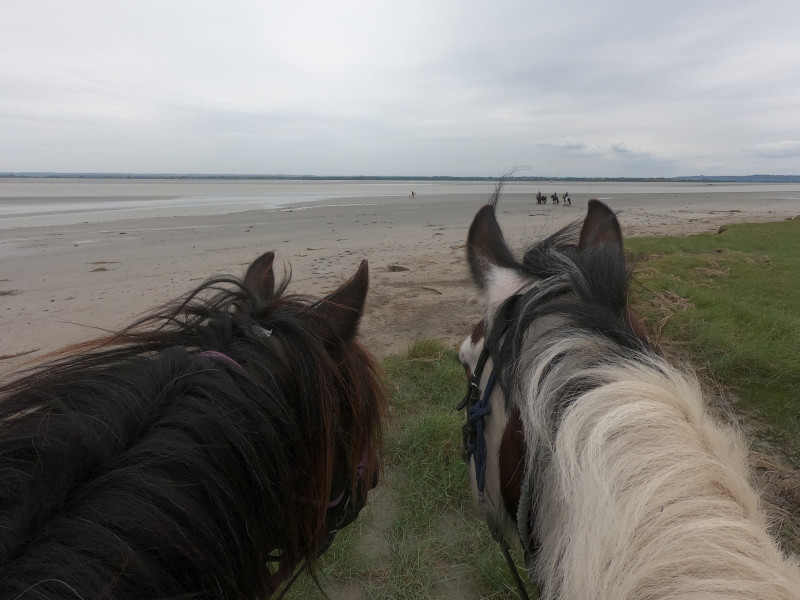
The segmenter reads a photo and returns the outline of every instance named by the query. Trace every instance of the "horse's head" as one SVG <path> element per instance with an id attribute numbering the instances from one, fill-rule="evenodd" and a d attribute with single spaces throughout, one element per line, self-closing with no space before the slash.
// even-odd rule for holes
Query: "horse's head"
<path id="1" fill-rule="evenodd" d="M 276 283 L 271 252 L 252 262 L 243 280 L 230 276 L 213 277 L 185 296 L 108 337 L 68 348 L 38 369 L 0 389 L 0 475 L 0 520 L 15 527 L 4 533 L 13 544 L 0 544 L 0 580 L 7 582 L 17 560 L 29 570 L 13 583 L 23 595 L 58 572 L 57 589 L 66 586 L 80 597 L 184 597 L 201 595 L 211 588 L 221 597 L 269 597 L 303 560 L 312 565 L 339 529 L 355 520 L 377 482 L 382 420 L 386 410 L 382 371 L 356 338 L 368 287 L 368 267 L 364 261 L 353 277 L 322 299 L 286 294 L 289 277 Z M 53 547 L 50 532 L 57 529 L 65 542 Z M 94 548 L 88 561 L 83 549 Z"/>
<path id="2" fill-rule="evenodd" d="M 746 452 L 727 427 L 719 427 L 708 414 L 696 378 L 671 366 L 648 346 L 643 327 L 626 303 L 630 272 L 625 264 L 621 228 L 613 212 L 599 201 L 591 201 L 581 228 L 567 227 L 527 249 L 520 261 L 513 256 L 503 238 L 491 205 L 480 210 L 470 229 L 467 250 L 473 277 L 485 301 L 485 337 L 478 331 L 463 344 L 460 355 L 472 373 L 466 404 L 471 416 L 465 429 L 473 488 L 485 487 L 483 494 L 490 530 L 503 532 L 512 521 L 542 598 L 700 597 L 736 597 L 742 589 L 753 589 L 758 597 L 791 597 L 800 586 L 800 573 L 788 565 L 765 529 L 756 494 L 747 484 Z M 513 445 L 515 415 L 519 415 L 518 444 Z M 524 466 L 516 480 L 509 463 Z"/>
<path id="3" fill-rule="evenodd" d="M 239 303 L 236 312 L 248 314 L 266 344 L 271 346 L 285 368 L 282 374 L 293 393 L 288 396 L 296 401 L 297 417 L 303 422 L 305 454 L 313 459 L 312 472 L 297 474 L 312 481 L 299 504 L 312 504 L 317 509 L 307 524 L 306 543 L 307 558 L 312 560 L 327 549 L 338 530 L 353 522 L 365 504 L 368 492 L 378 483 L 381 421 L 386 411 L 382 375 L 374 359 L 355 339 L 363 312 L 368 288 L 368 264 L 364 260 L 356 273 L 333 292 L 319 300 L 281 297 L 285 285 L 276 289 L 273 267 L 274 255 L 270 251 L 254 261 L 247 271 L 244 284 L 251 297 Z M 318 395 L 316 399 L 309 396 L 312 387 Z M 300 338 L 306 343 L 296 344 Z"/>
<path id="4" fill-rule="evenodd" d="M 522 345 L 523 340 L 552 328 L 560 318 L 548 312 L 546 305 L 574 301 L 575 290 L 560 283 L 572 267 L 570 257 L 581 256 L 583 261 L 603 262 L 599 273 L 625 273 L 621 231 L 615 214 L 603 204 L 594 200 L 589 202 L 588 213 L 575 242 L 576 227 L 568 227 L 529 249 L 519 261 L 509 249 L 495 215 L 495 204 L 486 204 L 476 215 L 468 232 L 467 257 L 473 279 L 478 287 L 485 310 L 483 319 L 460 347 L 459 358 L 466 369 L 470 384 L 464 404 L 467 411 L 463 452 L 468 463 L 473 494 L 484 511 L 490 530 L 511 536 L 516 529 L 521 490 L 526 468 L 526 445 L 520 406 L 510 397 L 520 395 L 509 393 L 515 365 L 509 363 L 510 349 Z M 603 302 L 622 316 L 632 334 L 644 339 L 644 328 L 627 306 L 623 287 L 608 290 Z M 531 299 L 542 308 L 532 318 L 529 303 Z M 613 279 L 626 282 L 627 275 Z"/>

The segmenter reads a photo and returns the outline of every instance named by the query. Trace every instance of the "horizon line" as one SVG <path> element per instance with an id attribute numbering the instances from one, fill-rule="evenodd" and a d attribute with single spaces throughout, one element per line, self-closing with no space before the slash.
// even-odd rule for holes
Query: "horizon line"
<path id="1" fill-rule="evenodd" d="M 763 179 L 786 180 L 793 179 L 800 183 L 800 175 L 794 174 L 709 175 L 659 176 L 506 176 L 491 176 L 479 175 L 465 176 L 443 175 L 332 175 L 247 173 L 243 174 L 233 173 L 185 173 L 111 172 L 98 172 L 88 171 L 84 172 L 34 171 L 0 171 L 0 178 L 73 178 L 96 179 L 124 178 L 129 179 L 250 179 L 287 180 L 375 180 L 418 181 L 440 180 L 463 181 L 498 181 L 502 179 L 506 181 L 562 181 L 566 180 L 581 181 L 721 181 L 751 180 L 757 178 Z"/>

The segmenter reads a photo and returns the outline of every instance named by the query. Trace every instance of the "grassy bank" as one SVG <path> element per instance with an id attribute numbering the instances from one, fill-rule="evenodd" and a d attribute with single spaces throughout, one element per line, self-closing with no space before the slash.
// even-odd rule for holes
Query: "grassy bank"
<path id="1" fill-rule="evenodd" d="M 697 368 L 707 370 L 711 376 L 732 391 L 738 408 L 757 422 L 759 436 L 768 438 L 778 449 L 800 467 L 800 218 L 785 222 L 726 226 L 720 233 L 674 238 L 635 238 L 627 240 L 626 246 L 636 260 L 636 279 L 633 287 L 632 304 L 670 349 L 686 355 Z"/>
<path id="2" fill-rule="evenodd" d="M 673 238 L 632 238 L 625 243 L 636 262 L 635 279 L 632 289 L 632 305 L 644 319 L 655 338 L 670 355 L 690 362 L 712 392 L 708 397 L 719 396 L 726 407 L 731 405 L 755 452 L 752 465 L 757 487 L 763 491 L 775 530 L 785 548 L 800 555 L 800 305 L 800 217 L 792 221 L 726 226 L 719 233 Z"/>
<path id="3" fill-rule="evenodd" d="M 340 533 L 334 545 L 323 558 L 318 570 L 319 582 L 329 598 L 412 599 L 442 598 L 467 599 L 478 598 L 513 599 L 517 593 L 497 544 L 491 538 L 484 523 L 474 513 L 464 465 L 460 455 L 462 415 L 454 410 L 465 390 L 466 380 L 455 353 L 434 340 L 415 343 L 404 355 L 387 359 L 384 363 L 390 384 L 392 420 L 386 433 L 385 470 L 380 486 L 372 493 L 369 504 L 355 524 Z M 303 577 L 285 597 L 293 599 L 319 599 L 323 597 L 311 578 Z"/>

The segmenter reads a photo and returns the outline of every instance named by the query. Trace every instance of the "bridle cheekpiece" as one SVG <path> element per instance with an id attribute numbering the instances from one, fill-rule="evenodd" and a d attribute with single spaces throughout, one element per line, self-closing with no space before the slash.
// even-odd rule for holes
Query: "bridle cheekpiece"
<path id="1" fill-rule="evenodd" d="M 500 374 L 500 366 L 494 363 L 482 394 L 480 386 L 487 363 L 492 353 L 489 337 L 487 336 L 475 367 L 469 378 L 466 394 L 455 410 L 460 411 L 466 409 L 466 421 L 462 427 L 462 446 L 461 451 L 462 459 L 468 464 L 471 457 L 474 461 L 476 484 L 480 503 L 484 500 L 487 458 L 487 447 L 484 433 L 487 419 L 491 412 L 491 405 L 490 401 L 496 381 Z M 510 553 L 510 546 L 501 532 L 490 527 L 490 533 L 500 546 L 521 598 L 525 600 L 529 600 L 529 596 Z M 498 335 L 491 338 L 499 344 L 510 328 L 515 333 L 518 317 L 518 307 L 521 294 L 510 297 L 503 307 L 503 321 L 497 320 L 502 327 Z"/>

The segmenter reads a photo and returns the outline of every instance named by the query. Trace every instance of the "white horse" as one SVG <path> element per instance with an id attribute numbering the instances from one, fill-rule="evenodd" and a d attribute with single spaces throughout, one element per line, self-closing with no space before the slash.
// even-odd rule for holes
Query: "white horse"
<path id="1" fill-rule="evenodd" d="M 758 494 L 749 481 L 745 444 L 737 432 L 710 417 L 695 377 L 668 364 L 648 346 L 641 325 L 627 307 L 628 270 L 624 259 L 621 230 L 612 210 L 592 199 L 576 243 L 577 226 L 569 227 L 527 250 L 521 262 L 509 251 L 495 216 L 496 193 L 493 202 L 479 210 L 469 230 L 467 250 L 471 271 L 485 304 L 485 336 L 481 325 L 463 344 L 459 356 L 476 384 L 470 405 L 489 404 L 476 414 L 464 438 L 473 488 L 492 532 L 520 539 L 530 572 L 544 599 L 586 599 L 800 598 L 800 571 L 797 560 L 783 555 L 769 532 Z M 490 378 L 499 382 L 487 393 Z"/>

